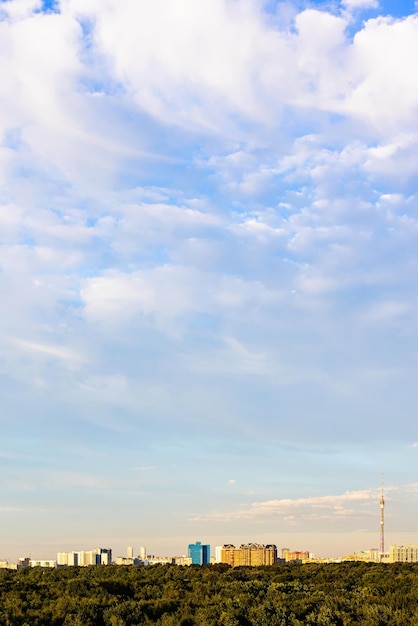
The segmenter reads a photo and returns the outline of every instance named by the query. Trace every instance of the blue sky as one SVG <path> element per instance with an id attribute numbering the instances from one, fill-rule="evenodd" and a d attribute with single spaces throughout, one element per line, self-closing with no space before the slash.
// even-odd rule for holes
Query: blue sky
<path id="1" fill-rule="evenodd" d="M 51 559 L 57 550 L 112 546 L 116 557 L 130 545 L 158 554 L 182 554 L 195 539 L 214 544 L 262 541 L 327 556 L 378 546 L 380 477 L 383 470 L 387 487 L 387 543 L 416 543 L 418 430 L 416 381 L 418 361 L 417 290 L 418 201 L 417 196 L 418 19 L 413 3 L 365 0 L 325 3 L 201 0 L 133 1 L 65 0 L 52 4 L 31 0 L 11 0 L 0 5 L 2 84 L 0 88 L 0 201 L 1 525 L 1 559 L 26 554 Z"/>

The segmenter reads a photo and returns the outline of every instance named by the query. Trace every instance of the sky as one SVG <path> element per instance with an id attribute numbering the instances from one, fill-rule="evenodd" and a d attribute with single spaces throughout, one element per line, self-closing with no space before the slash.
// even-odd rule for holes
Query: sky
<path id="1" fill-rule="evenodd" d="M 57 551 L 111 547 L 115 557 L 131 546 L 159 555 L 185 554 L 189 543 L 197 540 L 214 545 L 255 541 L 332 557 L 378 546 L 380 481 L 384 471 L 386 545 L 418 543 L 417 415 L 418 331 L 418 8 L 408 0 L 351 0 L 323 2 L 260 0 L 9 0 L 0 2 L 0 347 L 0 559 L 54 558 Z"/>

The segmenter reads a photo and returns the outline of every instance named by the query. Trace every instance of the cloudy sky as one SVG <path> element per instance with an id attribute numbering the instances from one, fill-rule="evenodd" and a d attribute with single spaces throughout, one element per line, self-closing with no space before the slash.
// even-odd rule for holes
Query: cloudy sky
<path id="1" fill-rule="evenodd" d="M 379 484 L 385 472 L 387 543 L 418 543 L 418 429 L 417 425 L 418 323 L 418 10 L 410 0 L 279 1 L 275 0 L 3 0 L 0 5 L 0 290 L 1 446 L 0 559 L 26 555 L 53 559 L 56 551 L 111 546 L 116 556 L 132 545 L 136 554 L 141 544 L 156 554 L 182 554 L 195 539 L 215 544 L 257 541 L 336 555 L 379 546 Z"/>

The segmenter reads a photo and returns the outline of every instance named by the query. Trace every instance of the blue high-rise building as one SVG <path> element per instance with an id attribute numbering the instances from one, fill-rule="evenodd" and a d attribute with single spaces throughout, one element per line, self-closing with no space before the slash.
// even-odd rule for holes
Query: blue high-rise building
<path id="1" fill-rule="evenodd" d="M 192 564 L 204 565 L 210 563 L 210 545 L 204 544 L 200 542 L 196 542 L 195 544 L 188 544 L 188 555 L 192 560 Z"/>

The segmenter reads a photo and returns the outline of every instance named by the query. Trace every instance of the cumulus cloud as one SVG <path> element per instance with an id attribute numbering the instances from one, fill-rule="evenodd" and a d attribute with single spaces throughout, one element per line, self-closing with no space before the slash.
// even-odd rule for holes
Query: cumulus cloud
<path id="1" fill-rule="evenodd" d="M 139 271 L 129 274 L 118 272 L 108 272 L 103 276 L 85 280 L 80 293 L 84 306 L 84 314 L 87 319 L 94 321 L 128 318 L 137 315 L 151 316 L 155 314 L 160 318 L 182 318 L 190 314 L 202 312 L 215 314 L 221 311 L 264 305 L 275 301 L 280 295 L 266 289 L 263 285 L 250 283 L 244 280 L 231 277 L 222 277 L 198 271 L 189 267 L 167 265 L 146 271 Z"/>

